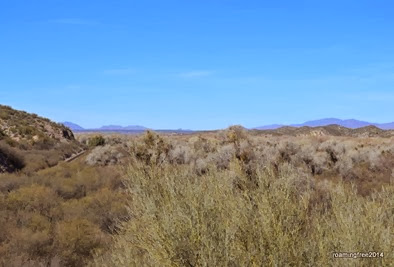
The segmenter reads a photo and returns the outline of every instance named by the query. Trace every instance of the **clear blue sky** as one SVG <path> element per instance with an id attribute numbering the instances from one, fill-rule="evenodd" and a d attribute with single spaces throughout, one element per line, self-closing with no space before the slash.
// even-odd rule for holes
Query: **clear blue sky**
<path id="1" fill-rule="evenodd" d="M 48 117 L 56 121 L 71 121 L 86 127 L 95 127 L 107 124 L 140 125 L 155 128 L 214 129 L 236 124 L 251 127 L 274 123 L 295 123 L 327 117 L 352 118 L 377 122 L 394 121 L 394 5 L 391 1 L 350 1 L 237 1 L 233 0 L 163 1 L 102 1 L 72 0 L 24 1 L 0 1 L 0 103 Z"/>

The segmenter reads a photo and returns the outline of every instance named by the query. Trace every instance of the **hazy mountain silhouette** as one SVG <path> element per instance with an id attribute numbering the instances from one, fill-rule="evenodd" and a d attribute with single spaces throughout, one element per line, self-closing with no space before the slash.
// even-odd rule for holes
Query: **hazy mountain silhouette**
<path id="1" fill-rule="evenodd" d="M 306 126 L 311 127 L 315 127 L 331 125 L 339 125 L 347 128 L 354 129 L 360 128 L 368 126 L 375 126 L 381 129 L 385 130 L 389 130 L 394 129 L 394 122 L 388 123 L 375 123 L 363 121 L 352 119 L 343 120 L 335 118 L 326 118 L 324 119 L 308 121 L 300 124 L 291 124 L 287 125 L 283 124 L 276 124 L 261 126 L 252 129 L 265 130 L 274 130 L 283 127 L 287 126 L 296 127 L 302 127 Z M 77 124 L 70 122 L 63 122 L 64 125 L 74 131 L 90 131 L 94 130 L 103 131 L 144 131 L 150 129 L 144 126 L 136 125 L 123 126 L 117 125 L 107 125 L 97 128 L 85 128 Z M 192 131 L 190 130 L 186 130 L 178 129 L 178 131 Z M 170 131 L 168 130 L 161 130 L 164 131 Z"/>
<path id="2" fill-rule="evenodd" d="M 114 125 L 106 125 L 101 127 L 97 129 L 99 130 L 112 131 L 143 131 L 149 129 L 143 126 L 135 125 L 124 126 Z"/>
<path id="3" fill-rule="evenodd" d="M 62 122 L 63 125 L 69 128 L 74 131 L 80 131 L 84 130 L 84 128 L 77 124 L 70 122 Z"/>
<path id="4" fill-rule="evenodd" d="M 145 127 L 144 126 L 134 125 L 125 126 L 115 125 L 107 125 L 97 128 L 85 128 L 75 123 L 71 122 L 62 122 L 62 124 L 74 131 L 87 131 L 92 130 L 111 131 L 143 131 L 149 129 Z"/>
<path id="5" fill-rule="evenodd" d="M 269 125 L 256 127 L 255 129 L 265 130 L 276 129 L 286 126 L 299 127 L 307 126 L 312 127 L 314 127 L 332 125 L 334 124 L 353 129 L 369 126 L 375 126 L 381 129 L 387 130 L 390 129 L 394 129 L 394 122 L 388 123 L 374 123 L 352 119 L 343 120 L 335 118 L 326 118 L 324 119 L 308 121 L 304 123 L 300 124 L 283 125 L 277 124 Z"/>

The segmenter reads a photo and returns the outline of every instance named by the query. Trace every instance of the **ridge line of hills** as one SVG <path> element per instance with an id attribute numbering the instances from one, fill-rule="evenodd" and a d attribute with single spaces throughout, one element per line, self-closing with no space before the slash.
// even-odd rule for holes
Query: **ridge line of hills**
<path id="1" fill-rule="evenodd" d="M 135 125 L 124 126 L 116 125 L 107 125 L 97 128 L 84 128 L 81 126 L 77 124 L 70 122 L 60 122 L 64 125 L 74 131 L 80 131 L 99 130 L 104 130 L 102 131 L 109 130 L 115 130 L 124 131 L 122 130 L 141 131 L 148 130 L 149 128 L 143 126 Z"/>
<path id="2" fill-rule="evenodd" d="M 335 118 L 326 118 L 324 119 L 308 121 L 300 124 L 276 124 L 260 126 L 252 128 L 250 129 L 257 130 L 275 130 L 284 127 L 293 127 L 298 128 L 307 126 L 308 127 L 320 127 L 332 125 L 337 125 L 351 129 L 356 129 L 365 127 L 370 126 L 374 126 L 380 129 L 385 130 L 394 130 L 394 122 L 388 123 L 375 123 L 364 121 L 357 120 L 353 119 L 349 119 L 343 120 Z M 150 129 L 146 127 L 138 125 L 121 126 L 119 125 L 107 125 L 97 128 L 85 128 L 77 124 L 70 122 L 63 122 L 61 123 L 75 132 L 90 131 L 144 131 Z M 180 131 L 193 132 L 192 130 L 177 129 L 176 131 Z M 166 130 L 171 132 L 171 129 Z"/>
<path id="3" fill-rule="evenodd" d="M 308 121 L 300 124 L 292 124 L 288 125 L 284 124 L 275 124 L 256 127 L 253 129 L 264 130 L 274 130 L 283 127 L 302 127 L 306 126 L 311 127 L 318 127 L 332 125 L 337 125 L 348 128 L 353 129 L 361 128 L 369 126 L 374 126 L 383 130 L 394 130 L 394 122 L 388 123 L 376 123 L 351 119 L 342 120 L 335 118 L 324 118 L 324 119 Z"/>
<path id="4" fill-rule="evenodd" d="M 183 132 L 194 132 L 193 130 L 185 129 L 175 129 L 177 130 L 169 129 L 154 129 L 138 125 L 130 125 L 126 126 L 116 125 L 105 125 L 98 128 L 84 128 L 81 126 L 77 124 L 70 122 L 61 122 L 61 125 L 62 124 L 70 129 L 75 132 L 81 132 L 102 131 L 104 132 L 109 131 L 119 132 L 126 131 L 133 131 L 137 132 L 149 130 L 153 130 L 166 132 L 167 131 L 172 132 L 170 131 Z"/>

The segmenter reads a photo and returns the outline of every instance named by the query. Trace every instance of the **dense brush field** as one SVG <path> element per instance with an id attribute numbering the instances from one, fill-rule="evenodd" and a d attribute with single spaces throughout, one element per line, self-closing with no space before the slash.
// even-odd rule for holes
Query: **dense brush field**
<path id="1" fill-rule="evenodd" d="M 258 131 L 249 132 L 241 127 L 234 126 L 222 131 L 181 135 L 159 134 L 149 131 L 141 135 L 111 135 L 99 136 L 84 134 L 75 136 L 80 145 L 89 149 L 82 157 L 70 163 L 62 162 L 52 167 L 39 170 L 33 173 L 21 171 L 13 174 L 0 174 L 0 261 L 3 266 L 264 266 L 390 266 L 392 261 L 394 214 L 394 137 L 300 136 L 268 135 Z M 358 259 L 340 259 L 332 257 L 334 252 L 379 252 L 380 258 Z"/>

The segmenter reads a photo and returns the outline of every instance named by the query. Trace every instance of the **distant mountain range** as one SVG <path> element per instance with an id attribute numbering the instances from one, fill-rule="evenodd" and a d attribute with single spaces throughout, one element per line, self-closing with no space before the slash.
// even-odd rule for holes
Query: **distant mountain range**
<path id="1" fill-rule="evenodd" d="M 339 125 L 347 128 L 354 129 L 369 126 L 375 126 L 381 129 L 385 130 L 389 130 L 394 129 L 394 122 L 388 123 L 374 123 L 352 119 L 343 120 L 335 118 L 326 118 L 324 119 L 309 121 L 299 124 L 292 124 L 288 125 L 282 124 L 275 124 L 263 126 L 256 127 L 252 129 L 265 130 L 274 130 L 283 127 L 287 126 L 296 127 L 302 127 L 306 126 L 311 127 L 315 127 L 331 125 Z M 144 131 L 150 129 L 144 126 L 134 125 L 125 126 L 113 125 L 108 125 L 97 128 L 90 129 L 81 127 L 80 125 L 70 122 L 62 122 L 65 126 L 76 132 L 81 131 L 120 131 Z M 176 130 L 157 130 L 160 131 L 170 131 L 189 132 L 193 132 L 190 130 L 185 130 L 180 129 Z"/>
<path id="2" fill-rule="evenodd" d="M 106 125 L 108 126 L 103 126 L 97 129 L 99 130 L 103 130 L 126 131 L 143 131 L 149 129 L 147 128 L 142 126 L 136 125 L 131 125 L 123 127 L 124 126 L 114 125 Z"/>
<path id="3" fill-rule="evenodd" d="M 310 121 L 300 124 L 294 124 L 288 125 L 276 124 L 256 127 L 253 129 L 266 130 L 271 130 L 280 128 L 285 126 L 298 127 L 305 127 L 303 126 L 314 127 L 332 125 L 334 124 L 353 129 L 369 126 L 375 126 L 381 129 L 386 130 L 394 129 L 394 122 L 388 123 L 374 123 L 352 119 L 343 120 L 335 118 L 327 118 L 323 119 Z"/>
<path id="4" fill-rule="evenodd" d="M 148 128 L 142 126 L 136 125 L 123 126 L 115 125 L 109 125 L 103 126 L 99 128 L 88 129 L 84 128 L 77 124 L 70 122 L 63 122 L 62 124 L 74 131 L 88 131 L 92 130 L 105 131 L 144 131 L 148 129 Z"/>
<path id="5" fill-rule="evenodd" d="M 74 131 L 80 131 L 85 129 L 80 126 L 74 123 L 70 122 L 62 122 L 63 125 L 69 128 Z"/>

